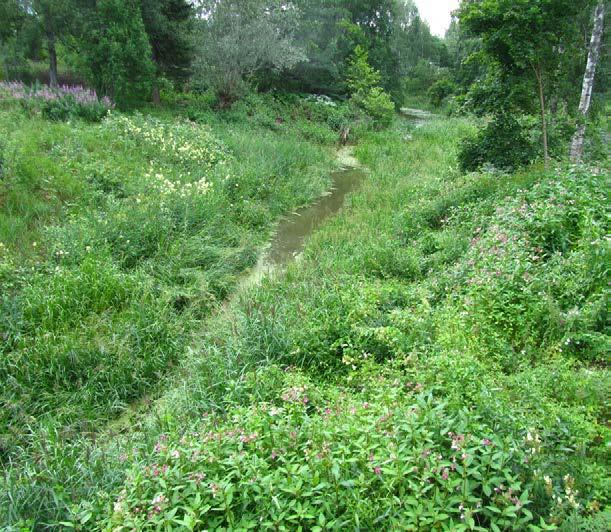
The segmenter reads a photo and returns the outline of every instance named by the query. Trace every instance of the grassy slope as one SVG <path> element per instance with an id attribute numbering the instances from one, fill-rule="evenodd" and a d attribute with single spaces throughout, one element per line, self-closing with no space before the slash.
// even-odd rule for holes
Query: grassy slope
<path id="1" fill-rule="evenodd" d="M 399 524 L 461 526 L 461 502 L 475 524 L 516 529 L 543 518 L 579 528 L 586 524 L 568 516 L 574 511 L 570 489 L 578 490 L 580 508 L 593 513 L 606 501 L 604 458 L 604 391 L 607 374 L 598 364 L 604 360 L 604 193 L 602 176 L 560 168 L 548 174 L 538 169 L 510 176 L 486 175 L 460 177 L 455 168 L 456 141 L 470 126 L 457 120 L 436 122 L 415 133 L 415 141 L 407 145 L 395 131 L 370 136 L 357 152 L 372 176 L 350 202 L 351 208 L 331 222 L 311 239 L 304 260 L 290 268 L 286 275 L 244 295 L 230 323 L 218 323 L 191 367 L 191 380 L 171 394 L 163 411 L 161 452 L 135 460 L 119 512 L 109 522 L 142 525 L 138 515 L 127 511 L 171 490 L 140 478 L 143 463 L 165 464 L 170 471 L 164 479 L 179 491 L 158 516 L 160 523 L 184 503 L 186 516 L 212 526 L 247 525 L 251 519 L 312 527 L 321 512 L 328 526 L 357 526 L 373 526 Z M 473 460 L 462 472 L 471 481 L 458 498 L 438 476 L 446 462 L 430 464 L 428 473 L 411 480 L 392 468 L 392 442 L 412 438 L 399 454 L 406 463 L 418 463 L 420 452 L 452 454 L 450 432 L 466 434 Z M 194 422 L 194 431 L 218 433 L 223 445 L 182 438 L 190 421 L 217 407 L 231 411 L 227 424 Z M 391 423 L 387 432 L 371 431 L 380 415 L 403 421 L 410 408 L 423 411 L 416 424 Z M 202 514 L 207 505 L 216 506 L 213 483 L 235 494 L 231 512 L 218 508 Z M 334 500 L 334 482 L 356 482 L 357 492 L 327 507 L 325 501 Z M 309 377 L 263 369 L 249 373 L 247 369 L 271 363 L 301 367 Z M 224 456 L 210 466 L 175 458 L 192 452 Z M 523 496 L 530 515 L 494 489 L 503 484 Z M 215 362 L 225 360 L 235 381 L 216 386 Z M 271 441 L 263 436 L 248 447 L 226 433 L 274 435 Z M 491 439 L 499 470 L 492 472 L 482 441 Z M 288 482 L 277 508 L 269 497 L 270 487 Z M 301 493 L 302 515 L 292 512 L 293 489 Z M 213 481 L 200 487 L 192 475 L 205 471 Z M 278 422 L 270 421 L 266 413 L 273 404 L 281 411 Z M 279 465 L 269 458 L 280 448 L 286 453 Z M 548 494 L 544 476 L 549 476 L 557 503 Z M 292 484 L 285 476 L 293 468 L 301 471 Z M 244 467 L 254 474 L 251 483 L 244 481 Z M 305 394 L 308 406 L 294 409 Z M 436 497 L 423 487 L 434 482 Z M 304 459 L 304 453 L 320 456 L 318 461 Z M 238 451 L 246 450 L 245 458 L 234 462 Z M 506 512 L 501 518 L 487 506 Z M 203 498 L 194 503 L 192 489 Z M 410 507 L 414 499 L 429 502 Z M 318 497 L 304 495 L 318 488 Z M 380 481 L 376 463 L 386 477 Z M 406 501 L 397 505 L 393 494 Z M 373 412 L 361 411 L 366 402 Z M 329 410 L 338 414 L 329 422 Z"/>
<path id="2" fill-rule="evenodd" d="M 10 103 L 0 102 L 0 300 L 0 458 L 7 465 L 29 455 L 27 450 L 56 438 L 64 442 L 78 435 L 98 432 L 107 418 L 123 412 L 128 403 L 153 393 L 168 372 L 184 355 L 194 330 L 230 292 L 241 274 L 255 263 L 259 247 L 266 242 L 273 223 L 282 214 L 311 201 L 328 187 L 328 172 L 335 164 L 323 141 L 336 138 L 331 129 L 319 128 L 328 136 L 319 143 L 311 142 L 289 122 L 277 133 L 239 116 L 231 124 L 220 117 L 200 125 L 186 124 L 168 112 L 157 112 L 157 120 L 136 115 L 127 126 L 120 114 L 100 125 L 54 123 L 25 115 Z M 203 178 L 212 188 L 199 193 L 192 189 Z M 34 450 L 29 460 L 41 459 Z"/>
<path id="3" fill-rule="evenodd" d="M 37 464 L 10 479 L 17 514 L 36 515 L 35 498 L 59 509 L 71 499 L 44 482 L 31 482 L 42 475 L 71 487 L 69 492 L 82 501 L 80 519 L 115 525 L 203 522 L 204 527 L 283 523 L 287 526 L 374 527 L 411 523 L 426 528 L 437 523 L 457 530 L 463 523 L 514 529 L 526 526 L 530 514 L 561 522 L 574 511 L 570 489 L 577 490 L 581 511 L 594 512 L 606 502 L 604 462 L 604 319 L 604 200 L 602 179 L 585 170 L 547 174 L 537 169 L 511 176 L 483 175 L 460 177 L 455 167 L 456 140 L 471 126 L 458 120 L 438 121 L 418 131 L 408 145 L 397 130 L 368 136 L 358 149 L 359 158 L 372 170 L 369 179 L 347 209 L 312 238 L 303 261 L 291 266 L 285 275 L 253 288 L 234 301 L 230 313 L 208 321 L 196 348 L 184 360 L 184 380 L 169 390 L 148 416 L 132 420 L 134 431 L 102 445 L 82 443 L 71 446 L 50 439 Z M 517 504 L 506 491 L 510 485 L 521 499 Z M 456 442 L 447 432 L 465 435 L 465 443 Z M 219 487 L 232 501 L 218 502 Z M 560 502 L 550 499 L 548 487 Z"/>

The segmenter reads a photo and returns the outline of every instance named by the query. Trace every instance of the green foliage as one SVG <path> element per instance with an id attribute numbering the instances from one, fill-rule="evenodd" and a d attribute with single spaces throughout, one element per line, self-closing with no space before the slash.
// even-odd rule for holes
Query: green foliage
<path id="1" fill-rule="evenodd" d="M 157 76 L 166 76 L 170 79 L 179 82 L 184 82 L 190 77 L 193 54 L 193 47 L 190 39 L 194 17 L 193 7 L 187 0 L 140 0 L 140 8 L 145 29 L 151 46 L 153 59 L 157 67 Z"/>
<path id="2" fill-rule="evenodd" d="M 355 48 L 353 56 L 350 60 L 347 72 L 347 83 L 352 95 L 351 100 L 353 104 L 364 111 L 373 121 L 375 126 L 381 128 L 388 127 L 392 121 L 394 116 L 395 106 L 390 97 L 378 84 L 380 80 L 380 76 L 379 72 L 372 68 L 368 61 L 368 52 L 360 45 Z"/>
<path id="3" fill-rule="evenodd" d="M 0 369 L 2 415 L 0 419 L 0 459 L 10 460 L 44 422 L 62 428 L 89 427 L 122 411 L 126 404 L 155 389 L 157 383 L 183 355 L 197 323 L 208 316 L 235 286 L 239 275 L 256 262 L 256 248 L 264 243 L 271 223 L 283 213 L 310 201 L 328 186 L 322 168 L 328 166 L 328 154 L 305 139 L 298 122 L 280 136 L 245 123 L 240 127 L 214 124 L 224 143 L 209 127 L 175 119 L 113 113 L 99 125 L 55 123 L 23 115 L 12 109 L 0 113 L 0 131 L 12 130 L 9 142 L 3 144 L 0 223 L 0 315 L 2 363 Z"/>
<path id="4" fill-rule="evenodd" d="M 350 60 L 347 71 L 347 83 L 351 93 L 359 95 L 365 94 L 373 87 L 378 85 L 381 78 L 380 73 L 370 66 L 369 61 L 369 54 L 362 46 L 358 45 L 355 49 L 352 57 Z"/>
<path id="5" fill-rule="evenodd" d="M 478 132 L 476 136 L 464 139 L 459 156 L 459 162 L 463 171 L 474 171 L 485 165 L 490 165 L 500 170 L 510 170 L 529 164 L 535 159 L 537 152 L 536 146 L 528 136 L 524 128 L 516 118 L 510 114 L 501 112 L 495 115 L 493 119 L 485 128 Z"/>
<path id="6" fill-rule="evenodd" d="M 442 78 L 434 83 L 428 90 L 428 95 L 432 104 L 436 107 L 440 107 L 446 99 L 450 96 L 455 92 L 457 88 L 455 83 L 450 79 L 446 78 Z"/>
<path id="7" fill-rule="evenodd" d="M 207 17 L 200 21 L 197 33 L 197 60 L 195 64 L 195 77 L 202 83 L 213 89 L 224 106 L 229 106 L 247 93 L 248 86 L 256 74 L 266 67 L 279 72 L 289 69 L 304 58 L 303 51 L 293 39 L 294 23 L 297 13 L 294 5 L 287 6 L 278 0 L 258 0 L 245 3 L 232 0 L 225 1 L 204 3 L 203 8 Z"/>
<path id="8" fill-rule="evenodd" d="M 154 69 L 150 45 L 136 0 L 121 1 L 117 0 L 103 0 L 97 4 L 96 17 L 92 23 L 91 32 L 86 43 L 84 52 L 90 79 L 100 94 L 108 94 L 120 107 L 128 107 L 147 99 L 151 91 Z"/>
<path id="9" fill-rule="evenodd" d="M 465 412 L 453 416 L 444 404 L 427 395 L 415 393 L 410 384 L 397 385 L 402 376 L 388 372 L 373 380 L 368 375 L 360 392 L 346 396 L 338 390 L 328 390 L 297 374 L 288 374 L 277 393 L 270 393 L 270 401 L 231 411 L 228 421 L 212 419 L 198 427 L 198 433 L 162 435 L 150 457 L 133 465 L 118 497 L 106 506 L 84 504 L 76 519 L 97 523 L 96 530 L 124 526 L 140 529 L 179 526 L 190 528 L 258 528 L 301 527 L 309 529 L 402 526 L 466 530 L 478 523 L 481 528 L 494 523 L 501 529 L 522 527 L 532 520 L 528 482 L 524 485 L 519 476 L 525 454 L 493 436 L 489 429 Z"/>

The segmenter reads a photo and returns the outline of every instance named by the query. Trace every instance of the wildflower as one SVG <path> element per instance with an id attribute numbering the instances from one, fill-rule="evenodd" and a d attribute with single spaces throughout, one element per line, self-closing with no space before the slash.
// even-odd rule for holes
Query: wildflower
<path id="1" fill-rule="evenodd" d="M 492 441 L 486 438 L 485 437 L 482 441 L 482 445 L 484 446 L 488 446 L 493 445 Z"/>
<path id="2" fill-rule="evenodd" d="M 449 470 L 448 468 L 444 468 L 442 472 L 441 477 L 444 481 L 448 480 L 449 476 Z"/>
<path id="3" fill-rule="evenodd" d="M 382 470 L 381 469 L 379 466 L 377 466 L 373 468 L 373 472 L 377 475 L 381 475 Z"/>

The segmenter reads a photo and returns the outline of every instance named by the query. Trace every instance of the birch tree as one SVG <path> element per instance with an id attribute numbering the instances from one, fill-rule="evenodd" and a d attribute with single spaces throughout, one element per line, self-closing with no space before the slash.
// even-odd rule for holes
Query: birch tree
<path id="1" fill-rule="evenodd" d="M 605 0 L 600 0 L 596 8 L 594 16 L 594 24 L 583 82 L 579 109 L 580 119 L 570 147 L 570 157 L 573 162 L 580 162 L 582 158 L 586 125 L 586 119 L 590 108 L 595 77 L 598 61 L 600 56 L 600 52 L 604 28 L 605 6 Z"/>

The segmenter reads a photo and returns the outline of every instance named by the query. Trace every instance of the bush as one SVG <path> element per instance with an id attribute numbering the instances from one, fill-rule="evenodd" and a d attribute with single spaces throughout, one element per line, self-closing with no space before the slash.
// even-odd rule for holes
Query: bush
<path id="1" fill-rule="evenodd" d="M 18 100 L 26 111 L 31 114 L 42 114 L 45 118 L 55 121 L 64 121 L 79 118 L 89 122 L 100 122 L 114 106 L 110 99 L 105 97 L 99 99 L 95 91 L 79 86 L 62 86 L 55 89 L 45 85 L 36 84 L 29 87 L 20 82 L 11 82 L 9 83 L 0 83 L 0 93 L 13 100 Z"/>
<path id="2" fill-rule="evenodd" d="M 347 82 L 352 94 L 351 99 L 352 103 L 358 108 L 362 109 L 373 121 L 375 127 L 381 129 L 389 126 L 392 122 L 395 106 L 390 96 L 379 86 L 380 78 L 379 72 L 370 66 L 367 51 L 359 45 L 355 48 L 354 53 L 349 62 L 348 69 L 348 77 Z"/>
<path id="3" fill-rule="evenodd" d="M 394 117 L 395 110 L 395 106 L 390 96 L 381 87 L 374 87 L 368 91 L 361 101 L 360 104 L 367 114 L 368 116 L 372 118 L 376 128 L 386 128 L 391 124 Z"/>
<path id="4" fill-rule="evenodd" d="M 440 107 L 446 98 L 447 98 L 455 92 L 457 88 L 456 84 L 451 80 L 447 78 L 442 79 L 437 81 L 429 88 L 428 93 L 429 98 L 432 104 L 436 107 Z"/>
<path id="5" fill-rule="evenodd" d="M 518 449 L 494 435 L 492 431 L 467 412 L 453 414 L 443 403 L 414 390 L 412 384 L 399 384 L 400 375 L 385 372 L 372 379 L 366 376 L 360 393 L 348 397 L 339 390 L 322 388 L 300 374 L 289 373 L 276 391 L 269 393 L 270 401 L 231 411 L 226 422 L 215 417 L 198 428 L 198 432 L 162 435 L 148 460 L 134 464 L 119 495 L 104 505 L 104 499 L 82 505 L 75 526 L 81 518 L 96 530 L 131 528 L 144 530 L 174 527 L 214 529 L 262 529 L 411 528 L 466 530 L 474 526 L 522 529 L 533 519 L 529 510 L 531 481 L 522 471 L 527 449 Z"/>
<path id="6" fill-rule="evenodd" d="M 460 166 L 463 171 L 474 171 L 485 165 L 490 165 L 501 170 L 512 170 L 530 163 L 536 158 L 537 150 L 535 143 L 528 135 L 517 119 L 509 113 L 501 112 L 495 116 L 491 122 L 474 137 L 464 139 L 458 156 Z"/>

